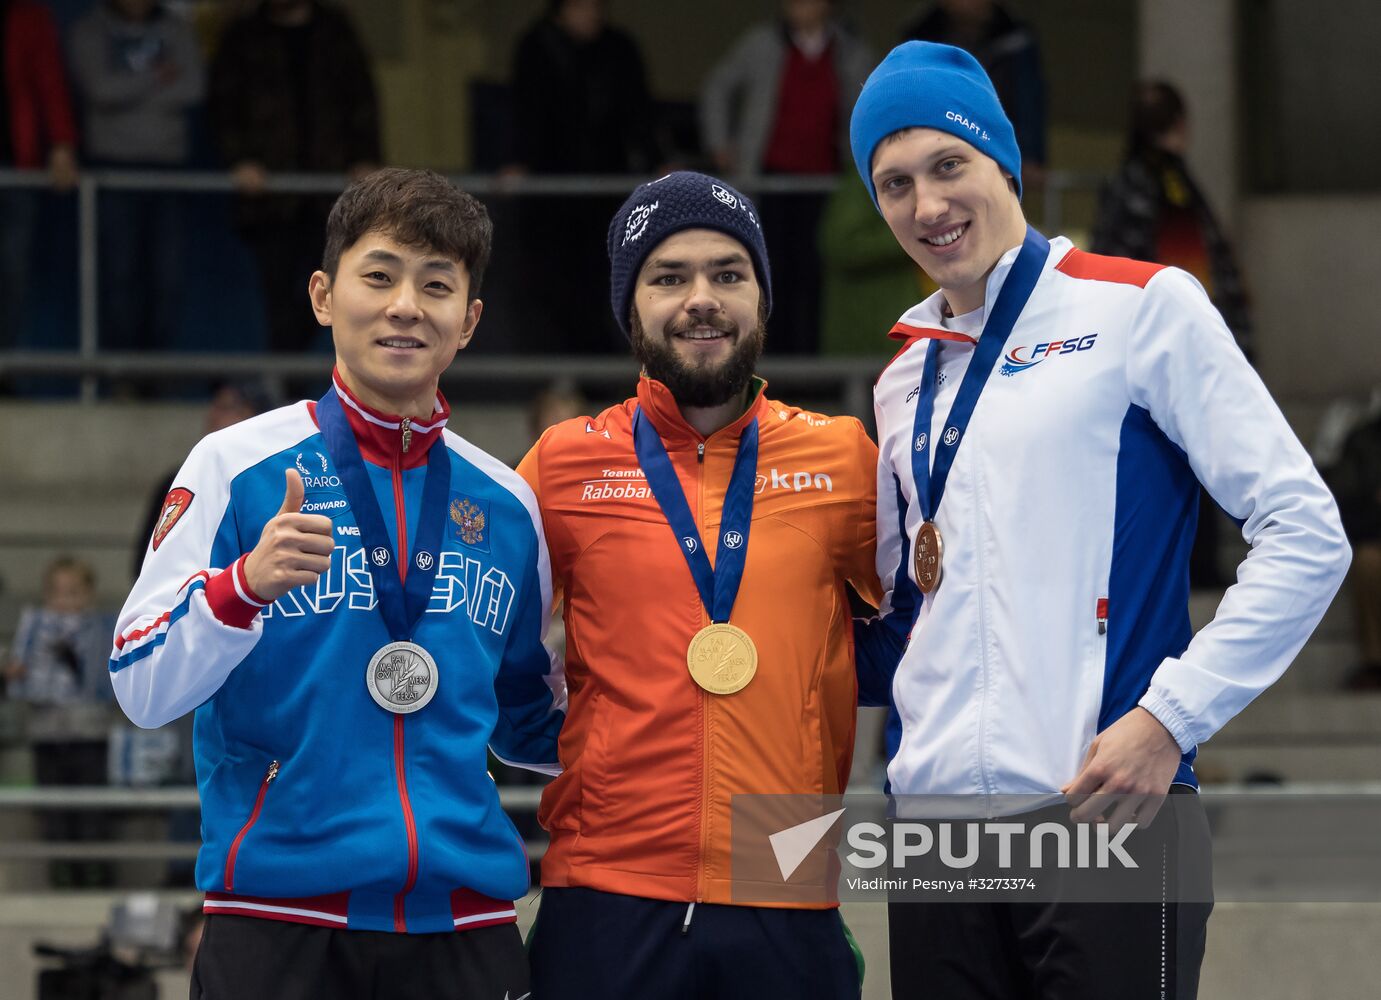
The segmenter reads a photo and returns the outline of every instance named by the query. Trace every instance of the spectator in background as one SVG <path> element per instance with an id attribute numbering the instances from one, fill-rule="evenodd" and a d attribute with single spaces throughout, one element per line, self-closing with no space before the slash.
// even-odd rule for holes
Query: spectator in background
<path id="1" fill-rule="evenodd" d="M 750 29 L 713 69 L 702 87 L 700 107 L 703 137 L 717 169 L 727 176 L 837 174 L 848 146 L 847 127 L 854 100 L 874 63 L 864 44 L 841 26 L 832 0 L 782 0 L 779 19 Z M 777 350 L 813 354 L 819 347 L 821 267 L 815 244 L 826 197 L 818 194 L 769 194 L 760 199 L 763 222 L 779 290 L 770 329 Z"/>
<path id="2" fill-rule="evenodd" d="M 67 190 L 76 183 L 75 128 L 57 30 L 47 7 L 32 0 L 0 0 L 0 169 L 48 169 L 55 189 Z M 0 186 L 0 319 L 0 350 L 17 344 L 24 321 L 34 226 L 39 205 L 33 190 Z"/>
<path id="3" fill-rule="evenodd" d="M 542 390 L 529 403 L 527 414 L 529 437 L 524 453 L 539 440 L 543 433 L 551 426 L 587 413 L 589 408 L 587 400 L 573 384 L 564 380 L 557 380 Z"/>
<path id="4" fill-rule="evenodd" d="M 237 208 L 240 230 L 258 262 L 268 321 L 271 350 L 301 352 L 315 345 L 320 329 L 306 301 L 305 290 L 311 274 L 319 267 L 323 235 L 333 196 L 265 194 L 265 184 L 274 172 L 343 172 L 355 179 L 369 172 L 382 159 L 378 106 L 368 60 L 352 24 L 338 7 L 318 0 L 264 0 L 251 12 L 227 25 L 211 66 L 209 100 L 213 131 L 242 197 Z"/>
<path id="5" fill-rule="evenodd" d="M 1179 267 L 1198 278 L 1246 356 L 1252 358 L 1252 330 L 1244 284 L 1232 248 L 1208 203 L 1189 172 L 1184 156 L 1188 146 L 1188 118 L 1183 96 L 1169 83 L 1155 81 L 1139 83 L 1133 94 L 1127 152 L 1123 166 L 1102 193 L 1091 248 L 1094 253 L 1119 256 Z M 1231 582 L 1218 565 L 1223 516 L 1205 491 L 1201 491 L 1198 526 L 1190 562 L 1191 581 L 1196 588 L 1221 589 Z"/>
<path id="6" fill-rule="evenodd" d="M 941 0 L 903 27 L 902 39 L 945 43 L 964 49 L 976 58 L 992 80 L 1001 104 L 1013 126 L 1022 162 L 1022 181 L 1024 190 L 1042 185 L 1047 158 L 1045 85 L 1039 46 L 1032 29 L 994 0 Z"/>
<path id="7" fill-rule="evenodd" d="M 1352 690 L 1381 691 L 1381 416 L 1373 415 L 1349 434 L 1343 446 L 1341 456 L 1326 477 L 1337 498 L 1345 529 L 1354 551 L 1351 579 L 1356 608 L 1360 661 L 1344 682 Z"/>
<path id="8" fill-rule="evenodd" d="M 1102 192 L 1091 248 L 1093 252 L 1176 266 L 1194 275 L 1204 287 L 1246 355 L 1252 357 L 1252 329 L 1244 283 L 1234 252 L 1212 209 L 1190 173 L 1184 158 L 1189 142 L 1188 114 L 1184 99 L 1177 89 L 1162 80 L 1138 83 L 1133 96 L 1127 150 L 1123 166 Z"/>
<path id="9" fill-rule="evenodd" d="M 44 575 L 42 604 L 26 606 L 21 613 L 12 648 L 3 668 L 7 697 L 29 704 L 28 732 L 33 746 L 36 783 L 41 786 L 105 784 L 107 772 L 106 749 L 110 718 L 106 708 L 113 698 L 107 668 L 111 620 L 92 608 L 95 586 L 94 574 L 89 564 L 72 557 L 61 557 L 51 562 Z M 44 836 L 52 840 L 104 839 L 108 820 L 101 814 L 45 813 Z M 110 869 L 107 865 L 54 863 L 49 867 L 55 885 L 86 886 L 109 884 Z"/>
<path id="10" fill-rule="evenodd" d="M 504 174 L 647 174 L 662 165 L 643 58 L 633 37 L 609 24 L 606 0 L 549 0 L 544 14 L 521 38 L 515 50 L 512 73 L 512 159 Z M 604 231 L 619 199 L 595 196 L 554 197 L 526 196 L 519 203 L 516 224 L 523 273 L 541 276 L 548 293 L 521 301 L 524 349 L 555 353 L 607 352 L 623 342 L 605 307 Z"/>
<path id="11" fill-rule="evenodd" d="M 105 0 L 75 24 L 70 41 L 71 69 L 84 111 L 84 154 L 91 165 L 138 169 L 165 169 L 186 166 L 190 154 L 188 111 L 203 99 L 205 85 L 204 63 L 191 25 L 155 0 Z M 158 191 L 117 191 L 106 194 L 100 202 L 100 341 L 103 348 L 122 350 L 171 347 L 180 301 L 183 247 L 181 219 L 186 204 L 177 195 Z"/>
<path id="12" fill-rule="evenodd" d="M 899 345 L 887 335 L 898 319 L 922 296 L 923 273 L 910 258 L 896 253 L 896 240 L 871 201 L 867 190 L 854 176 L 842 177 L 836 190 L 827 203 L 819 233 L 818 247 L 823 274 L 822 353 L 828 355 L 891 355 Z"/>
<path id="13" fill-rule="evenodd" d="M 513 163 L 509 172 L 608 174 L 651 171 L 660 164 L 644 62 L 634 38 L 608 23 L 607 0 L 549 0 L 545 14 L 520 38 L 513 61 Z M 599 237 L 602 271 L 602 231 Z"/>

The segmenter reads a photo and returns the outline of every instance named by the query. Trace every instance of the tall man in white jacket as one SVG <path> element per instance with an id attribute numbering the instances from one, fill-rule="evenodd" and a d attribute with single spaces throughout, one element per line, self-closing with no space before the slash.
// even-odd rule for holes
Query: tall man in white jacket
<path id="1" fill-rule="evenodd" d="M 851 144 L 860 175 L 902 248 L 941 288 L 906 313 L 891 332 L 904 346 L 877 382 L 875 404 L 880 449 L 878 570 L 888 594 L 882 620 L 910 639 L 892 682 L 890 786 L 894 794 L 970 794 L 991 805 L 1000 794 L 1068 799 L 1075 818 L 1150 824 L 1172 784 L 1193 789 L 1195 749 L 1280 676 L 1315 627 L 1345 574 L 1350 556 L 1332 496 L 1197 281 L 1177 269 L 1088 254 L 1028 229 L 1020 203 L 1020 160 L 1012 130 L 981 67 L 961 49 L 913 41 L 894 49 L 869 77 L 852 115 Z M 1187 998 L 1195 996 L 1209 907 L 1168 904 L 893 904 L 890 916 L 894 996 Z M 1188 568 L 1199 482 L 1237 520 L 1251 549 L 1211 623 L 1193 636 L 1187 615 Z"/>

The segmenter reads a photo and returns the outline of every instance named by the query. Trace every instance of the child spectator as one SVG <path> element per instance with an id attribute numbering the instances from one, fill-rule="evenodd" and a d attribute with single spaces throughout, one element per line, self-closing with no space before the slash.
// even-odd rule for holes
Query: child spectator
<path id="1" fill-rule="evenodd" d="M 113 700 L 107 669 L 110 618 L 93 609 L 95 577 L 89 564 L 66 555 L 51 562 L 45 573 L 42 604 L 22 609 L 14 643 L 3 670 L 9 698 L 29 703 L 28 731 L 34 755 L 36 783 L 40 786 L 105 784 L 107 737 L 111 717 L 105 707 Z M 107 834 L 105 816 L 50 812 L 44 815 L 44 836 L 51 840 L 103 839 Z M 54 862 L 49 870 L 55 885 L 88 886 L 109 884 L 108 865 Z"/>

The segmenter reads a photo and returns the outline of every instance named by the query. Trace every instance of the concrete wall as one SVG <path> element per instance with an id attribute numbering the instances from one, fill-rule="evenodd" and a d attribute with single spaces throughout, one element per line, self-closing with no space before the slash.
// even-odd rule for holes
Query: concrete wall
<path id="1" fill-rule="evenodd" d="M 1381 282 L 1381 264 L 1376 251 L 1377 233 L 1381 231 L 1381 196 L 1300 196 L 1246 199 L 1243 203 L 1241 233 L 1238 246 L 1250 283 L 1258 329 L 1259 365 L 1266 382 L 1280 396 L 1327 398 L 1340 394 L 1355 395 L 1381 383 L 1381 323 L 1376 306 L 1376 291 Z"/>

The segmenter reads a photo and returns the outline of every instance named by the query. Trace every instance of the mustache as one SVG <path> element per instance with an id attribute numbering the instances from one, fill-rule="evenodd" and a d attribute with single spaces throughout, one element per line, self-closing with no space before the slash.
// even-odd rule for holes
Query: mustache
<path id="1" fill-rule="evenodd" d="M 683 320 L 667 324 L 663 329 L 666 336 L 675 336 L 687 333 L 696 328 L 708 326 L 718 331 L 731 335 L 737 335 L 739 331 L 739 325 L 728 318 L 717 314 L 706 317 L 688 317 Z"/>

